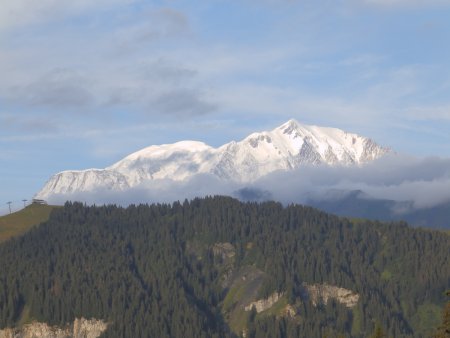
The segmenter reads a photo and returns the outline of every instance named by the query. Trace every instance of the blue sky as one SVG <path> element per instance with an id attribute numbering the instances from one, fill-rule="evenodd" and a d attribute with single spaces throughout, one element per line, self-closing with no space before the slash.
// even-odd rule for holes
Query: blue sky
<path id="1" fill-rule="evenodd" d="M 108 166 L 131 152 L 152 144 L 170 143 L 184 139 L 200 140 L 215 146 L 243 137 L 254 131 L 271 129 L 293 117 L 302 123 L 336 127 L 367 136 L 399 152 L 413 155 L 450 157 L 450 1 L 392 0 L 302 0 L 180 1 L 100 0 L 3 0 L 0 10 L 0 213 L 6 209 L 5 203 L 32 197 L 52 174 L 64 170 Z"/>

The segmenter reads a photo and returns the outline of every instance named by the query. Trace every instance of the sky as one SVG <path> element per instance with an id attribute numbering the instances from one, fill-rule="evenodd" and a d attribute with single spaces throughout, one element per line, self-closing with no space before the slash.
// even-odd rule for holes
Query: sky
<path id="1" fill-rule="evenodd" d="M 241 139 L 252 132 L 272 129 L 293 118 L 301 123 L 335 127 L 369 137 L 398 152 L 418 157 L 434 156 L 450 158 L 450 0 L 227 0 L 189 1 L 179 0 L 155 1 L 133 0 L 0 0 L 0 213 L 7 211 L 6 202 L 13 201 L 12 208 L 19 208 L 23 199 L 31 199 L 52 174 L 63 170 L 105 167 L 146 146 L 189 139 L 202 141 L 214 146 Z"/>

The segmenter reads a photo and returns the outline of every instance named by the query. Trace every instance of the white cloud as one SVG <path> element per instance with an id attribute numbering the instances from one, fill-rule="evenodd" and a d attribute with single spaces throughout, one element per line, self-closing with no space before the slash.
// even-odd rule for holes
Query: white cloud
<path id="1" fill-rule="evenodd" d="M 432 207 L 450 201 L 450 159 L 434 158 L 415 158 L 396 155 L 386 157 L 368 164 L 362 167 L 305 167 L 293 172 L 280 172 L 268 175 L 257 182 L 252 186 L 262 191 L 269 191 L 272 197 L 285 203 L 296 202 L 304 202 L 311 193 L 320 198 L 324 196 L 331 190 L 350 191 L 359 189 L 373 198 L 398 201 L 412 201 L 414 207 L 418 209 Z"/>

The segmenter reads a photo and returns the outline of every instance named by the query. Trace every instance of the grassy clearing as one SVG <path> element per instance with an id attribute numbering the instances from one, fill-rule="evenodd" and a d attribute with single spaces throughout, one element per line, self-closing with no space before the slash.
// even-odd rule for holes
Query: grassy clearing
<path id="1" fill-rule="evenodd" d="M 235 276 L 231 286 L 221 306 L 225 319 L 234 333 L 240 336 L 242 332 L 242 330 L 246 328 L 249 315 L 249 312 L 244 310 L 244 306 L 255 300 L 259 289 L 263 281 L 263 272 L 252 266 L 243 266 Z"/>
<path id="2" fill-rule="evenodd" d="M 229 319 L 229 325 L 232 331 L 236 334 L 240 336 L 244 329 L 246 329 L 249 315 L 249 312 L 247 312 L 240 308 L 239 308 L 232 312 L 232 313 Z"/>
<path id="3" fill-rule="evenodd" d="M 30 229 L 34 226 L 39 224 L 49 219 L 50 214 L 53 209 L 57 208 L 56 206 L 32 204 L 17 212 L 7 215 L 0 217 L 0 243 L 5 241 L 13 237 L 18 236 L 24 233 Z"/>

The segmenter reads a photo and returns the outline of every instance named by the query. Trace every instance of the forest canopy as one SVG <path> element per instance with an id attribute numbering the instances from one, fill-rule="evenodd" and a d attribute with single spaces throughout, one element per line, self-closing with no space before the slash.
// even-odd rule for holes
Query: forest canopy
<path id="1" fill-rule="evenodd" d="M 382 223 L 341 218 L 299 205 L 284 206 L 276 202 L 243 203 L 231 198 L 218 196 L 168 204 L 134 205 L 124 208 L 112 205 L 99 207 L 67 202 L 64 207 L 53 211 L 49 220 L 20 237 L 0 245 L 0 328 L 11 327 L 27 321 L 36 320 L 62 326 L 80 317 L 103 319 L 110 323 L 104 337 L 240 337 L 243 333 L 248 337 L 319 337 L 323 336 L 368 337 L 379 327 L 390 337 L 429 337 L 440 322 L 443 303 L 443 293 L 450 284 L 450 236 L 441 232 L 411 228 L 405 223 Z M 305 285 L 336 285 L 360 295 L 357 304 L 350 308 L 334 300 L 313 305 L 305 290 Z M 251 290 L 253 284 L 254 300 L 263 299 L 275 293 L 282 295 L 276 306 L 259 313 L 244 310 L 241 300 L 252 295 L 241 290 Z M 245 274 L 252 277 L 246 283 L 237 281 Z M 289 308 L 295 315 L 282 314 Z"/>

